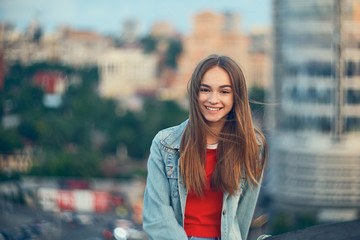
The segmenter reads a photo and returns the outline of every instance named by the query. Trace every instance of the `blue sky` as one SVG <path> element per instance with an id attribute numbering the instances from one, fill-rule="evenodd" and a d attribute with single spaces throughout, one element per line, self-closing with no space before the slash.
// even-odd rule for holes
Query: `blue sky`
<path id="1" fill-rule="evenodd" d="M 119 34 L 122 22 L 128 19 L 137 19 L 139 23 L 141 32 L 146 33 L 154 22 L 161 21 L 170 21 L 178 31 L 187 34 L 191 29 L 191 17 L 196 13 L 205 9 L 217 11 L 230 11 L 239 13 L 242 17 L 242 26 L 243 30 L 248 31 L 253 27 L 260 26 L 269 26 L 271 21 L 271 0 L 162 0 L 61 0 L 57 1 L 53 0 L 0 0 L 0 22 L 6 21 L 14 23 L 18 30 L 22 30 L 26 27 L 30 20 L 37 16 L 46 31 L 52 31 L 61 24 L 71 25 L 79 29 L 86 29 L 108 34 Z"/>

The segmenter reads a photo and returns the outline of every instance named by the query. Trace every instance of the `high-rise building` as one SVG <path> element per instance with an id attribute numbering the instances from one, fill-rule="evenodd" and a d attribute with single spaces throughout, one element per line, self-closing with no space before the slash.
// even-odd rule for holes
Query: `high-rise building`
<path id="1" fill-rule="evenodd" d="M 273 0 L 274 38 L 274 84 L 271 97 L 277 107 L 269 106 L 268 128 L 272 129 L 270 141 L 269 189 L 274 200 L 278 206 L 299 211 L 306 209 L 314 212 L 320 221 L 334 221 L 360 218 L 360 19 L 360 0 L 305 0 L 301 1 L 291 0 Z"/>
<path id="2" fill-rule="evenodd" d="M 5 65 L 3 57 L 3 53 L 1 49 L 0 50 L 0 90 L 3 89 L 5 82 Z"/>

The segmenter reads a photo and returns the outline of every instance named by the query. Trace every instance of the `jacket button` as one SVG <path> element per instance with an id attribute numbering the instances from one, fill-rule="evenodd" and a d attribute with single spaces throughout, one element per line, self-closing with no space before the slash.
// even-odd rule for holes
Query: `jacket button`
<path id="1" fill-rule="evenodd" d="M 223 210 L 223 214 L 225 217 L 226 214 L 226 210 Z"/>

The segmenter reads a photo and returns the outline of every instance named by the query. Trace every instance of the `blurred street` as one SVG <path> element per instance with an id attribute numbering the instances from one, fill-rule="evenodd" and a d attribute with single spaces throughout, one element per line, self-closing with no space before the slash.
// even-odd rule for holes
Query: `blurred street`
<path id="1" fill-rule="evenodd" d="M 143 188 L 138 181 L 114 182 L 105 181 L 100 183 L 94 179 L 92 182 L 92 189 L 74 189 L 75 185 L 80 186 L 81 181 L 72 181 L 72 185 L 65 189 L 55 185 L 51 187 L 51 180 L 47 179 L 35 179 L 28 178 L 23 182 L 9 182 L 1 184 L 0 207 L 0 240 L 53 240 L 62 240 L 77 239 L 81 240 L 110 239 L 147 239 L 142 229 L 141 224 L 142 203 L 137 200 L 142 196 Z M 126 238 L 121 238 L 113 233 L 118 228 L 126 231 Z M 123 190 L 119 192 L 113 185 Z M 61 180 L 62 186 L 63 188 L 65 180 Z M 102 191 L 95 190 L 101 186 Z M 110 187 L 114 191 L 109 191 Z M 33 182 L 37 182 L 36 186 Z"/>
<path id="2" fill-rule="evenodd" d="M 83 215 L 83 222 L 64 218 L 64 215 L 47 212 L 34 208 L 2 202 L 1 204 L 0 225 L 0 232 L 8 235 L 8 239 L 59 239 L 63 240 L 76 239 L 82 240 L 89 239 L 108 239 L 102 234 L 107 231 L 111 232 L 110 225 L 111 221 L 118 218 L 115 212 L 105 213 L 91 213 Z"/>

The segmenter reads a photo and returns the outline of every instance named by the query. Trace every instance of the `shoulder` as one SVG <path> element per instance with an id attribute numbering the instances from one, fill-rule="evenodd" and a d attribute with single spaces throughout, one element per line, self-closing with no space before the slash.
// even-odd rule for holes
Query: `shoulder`
<path id="1" fill-rule="evenodd" d="M 258 159 L 262 169 L 265 166 L 267 158 L 268 158 L 268 152 L 266 139 L 264 135 L 257 129 L 255 129 L 256 138 L 258 146 Z"/>
<path id="2" fill-rule="evenodd" d="M 179 149 L 182 136 L 184 130 L 188 122 L 188 120 L 187 120 L 176 126 L 170 127 L 162 130 L 158 132 L 154 139 L 154 141 L 155 141 L 161 144 L 166 147 L 170 148 Z"/>
<path id="3" fill-rule="evenodd" d="M 264 135 L 263 134 L 259 129 L 255 128 L 254 129 L 254 130 L 257 142 L 258 145 L 261 146 L 265 144 L 266 144 L 266 140 Z"/>
<path id="4" fill-rule="evenodd" d="M 255 133 L 257 144 L 259 148 L 260 155 L 265 152 L 266 154 L 267 150 L 267 144 L 265 136 L 263 135 L 261 131 L 255 128 Z"/>

